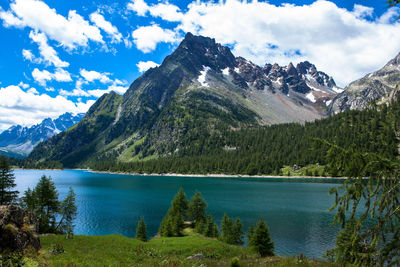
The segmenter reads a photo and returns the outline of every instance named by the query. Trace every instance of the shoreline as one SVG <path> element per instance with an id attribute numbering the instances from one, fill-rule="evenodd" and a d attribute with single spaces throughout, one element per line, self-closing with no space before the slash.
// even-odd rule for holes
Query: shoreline
<path id="1" fill-rule="evenodd" d="M 123 172 L 100 171 L 90 170 L 83 170 L 92 173 L 113 174 L 123 175 L 146 176 L 158 176 L 177 177 L 200 178 L 269 178 L 300 179 L 328 179 L 343 180 L 348 179 L 345 177 L 334 177 L 312 176 L 291 176 L 257 175 L 253 175 L 217 174 L 189 174 L 167 173 L 145 173 Z M 76 170 L 81 170 L 83 169 L 73 169 Z"/>
<path id="2" fill-rule="evenodd" d="M 210 173 L 206 174 L 190 174 L 168 173 L 146 173 L 124 172 L 100 171 L 93 170 L 89 169 L 76 168 L 72 169 L 48 169 L 16 168 L 11 169 L 18 170 L 22 170 L 51 171 L 74 170 L 84 171 L 93 173 L 104 174 L 131 175 L 129 176 L 157 176 L 176 177 L 199 178 L 248 178 L 271 179 L 303 179 L 336 180 L 346 180 L 346 177 L 312 176 L 288 176 L 266 175 L 252 175 L 230 174 L 214 174 Z"/>

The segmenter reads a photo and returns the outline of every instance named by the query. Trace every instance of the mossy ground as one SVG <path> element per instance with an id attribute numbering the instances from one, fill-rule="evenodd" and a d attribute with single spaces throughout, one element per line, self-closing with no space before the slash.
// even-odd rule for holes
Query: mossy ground
<path id="1" fill-rule="evenodd" d="M 304 259 L 300 260 L 295 257 L 278 257 L 278 256 L 262 258 L 250 249 L 226 244 L 215 239 L 208 238 L 187 231 L 185 237 L 163 238 L 156 238 L 147 242 L 143 242 L 133 238 L 129 238 L 119 235 L 97 236 L 76 236 L 72 239 L 66 239 L 64 235 L 42 235 L 41 238 L 42 249 L 37 257 L 30 257 L 28 266 L 41 266 L 43 265 L 56 266 L 229 266 L 233 258 L 238 258 L 241 266 L 335 266 L 327 263 Z M 191 260 L 186 258 L 195 254 L 202 254 L 205 258 L 198 260 Z M 62 252 L 57 254 L 55 251 Z"/>

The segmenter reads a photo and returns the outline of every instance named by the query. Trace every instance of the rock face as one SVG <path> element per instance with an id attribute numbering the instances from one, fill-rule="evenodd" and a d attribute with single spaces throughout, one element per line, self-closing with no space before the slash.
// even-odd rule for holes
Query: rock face
<path id="1" fill-rule="evenodd" d="M 13 126 L 6 130 L 0 134 L 0 151 L 14 157 L 24 157 L 28 155 L 38 143 L 44 141 L 76 124 L 84 117 L 85 113 L 74 115 L 70 113 L 66 113 L 55 119 L 48 118 L 42 121 L 41 123 L 28 128 L 20 125 Z"/>
<path id="2" fill-rule="evenodd" d="M 360 79 L 349 84 L 342 93 L 338 94 L 333 100 L 329 107 L 329 113 L 336 114 L 346 110 L 361 110 L 366 108 L 371 101 L 378 101 L 384 100 L 388 97 L 390 98 L 391 91 L 398 90 L 400 83 L 400 53 L 395 58 L 390 61 L 381 69 L 375 72 L 371 73 Z"/>
<path id="3" fill-rule="evenodd" d="M 40 242 L 39 237 L 37 233 L 37 226 L 35 218 L 32 214 L 25 211 L 18 206 L 14 205 L 5 205 L 0 207 L 0 253 L 10 252 L 12 251 L 23 252 L 26 248 L 30 247 L 36 250 L 36 251 L 40 249 Z"/>
<path id="4" fill-rule="evenodd" d="M 33 150 L 28 159 L 33 162 L 53 160 L 59 161 L 66 167 L 87 167 L 96 162 L 114 160 L 125 162 L 150 157 L 156 157 L 175 153 L 197 138 L 199 133 L 206 134 L 222 128 L 240 129 L 242 127 L 280 123 L 313 121 L 326 115 L 326 104 L 337 94 L 334 80 L 324 73 L 317 70 L 315 66 L 308 62 L 285 66 L 266 64 L 263 68 L 241 57 L 235 57 L 228 47 L 220 45 L 213 39 L 188 33 L 175 51 L 164 59 L 163 63 L 158 67 L 150 69 L 132 83 L 124 95 L 120 96 L 113 92 L 104 95 L 90 108 L 85 117 L 74 127 L 57 135 L 45 142 L 41 143 Z"/>

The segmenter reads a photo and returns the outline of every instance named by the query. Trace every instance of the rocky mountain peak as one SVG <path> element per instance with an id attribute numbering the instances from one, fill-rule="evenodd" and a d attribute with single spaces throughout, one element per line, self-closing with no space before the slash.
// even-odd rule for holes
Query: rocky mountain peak
<path id="1" fill-rule="evenodd" d="M 391 98 L 392 94 L 397 94 L 397 92 L 393 92 L 400 86 L 400 53 L 391 60 L 381 69 L 372 73 L 368 74 L 362 78 L 351 83 L 346 87 L 344 91 L 335 97 L 329 107 L 329 112 L 334 114 L 347 110 L 359 110 L 364 109 L 373 101 L 385 101 Z"/>
<path id="2" fill-rule="evenodd" d="M 215 71 L 235 66 L 235 58 L 228 47 L 224 46 L 220 44 L 216 43 L 215 39 L 210 38 L 201 36 L 196 36 L 188 32 L 185 37 L 181 43 L 172 55 L 165 59 L 177 61 L 189 70 L 196 71 L 201 71 L 204 65 L 205 66 L 209 67 Z"/>

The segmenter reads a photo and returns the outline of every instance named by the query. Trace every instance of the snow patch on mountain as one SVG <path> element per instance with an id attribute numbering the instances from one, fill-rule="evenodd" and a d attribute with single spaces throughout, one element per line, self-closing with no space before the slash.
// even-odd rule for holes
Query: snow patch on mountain
<path id="1" fill-rule="evenodd" d="M 205 87 L 209 87 L 210 86 L 206 83 L 206 79 L 207 73 L 211 68 L 207 66 L 203 66 L 203 70 L 199 72 L 201 73 L 200 74 L 197 80 L 201 85 Z"/>

